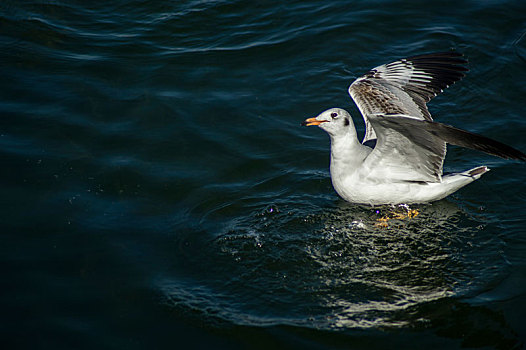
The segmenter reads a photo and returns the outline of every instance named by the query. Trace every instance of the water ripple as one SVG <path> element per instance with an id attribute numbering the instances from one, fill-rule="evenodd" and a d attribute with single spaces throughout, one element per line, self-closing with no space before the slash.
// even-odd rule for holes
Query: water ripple
<path id="1" fill-rule="evenodd" d="M 327 134 L 301 127 L 299 122 L 333 105 L 349 109 L 363 134 L 359 113 L 345 92 L 351 81 L 372 67 L 400 57 L 456 48 L 470 59 L 470 75 L 429 104 L 436 119 L 526 149 L 524 111 L 524 4 L 514 1 L 470 1 L 466 8 L 442 2 L 415 3 L 384 0 L 351 3 L 343 0 L 320 2 L 253 3 L 241 0 L 159 2 L 120 0 L 86 4 L 58 1 L 3 2 L 0 13 L 0 147 L 4 168 L 2 172 L 5 235 L 3 259 L 10 283 L 2 303 L 14 334 L 53 331 L 46 339 L 98 339 L 108 345 L 118 335 L 131 340 L 147 323 L 157 335 L 180 326 L 162 315 L 181 315 L 181 325 L 195 321 L 198 337 L 238 326 L 270 327 L 286 325 L 284 338 L 312 337 L 344 333 L 344 348 L 367 328 L 407 346 L 411 333 L 456 339 L 464 333 L 461 346 L 513 346 L 524 298 L 523 165 L 452 147 L 448 151 L 447 170 L 463 170 L 485 163 L 495 170 L 446 201 L 418 207 L 420 214 L 411 220 L 378 221 L 392 209 L 352 206 L 339 200 L 330 183 Z M 164 300 L 160 313 L 153 293 Z M 133 309 L 138 317 L 125 317 Z"/>
<path id="2" fill-rule="evenodd" d="M 485 283 L 473 283 L 483 277 L 490 280 L 498 278 L 499 272 L 492 267 L 502 265 L 502 255 L 496 247 L 504 243 L 485 229 L 486 222 L 473 225 L 473 221 L 453 204 L 441 202 L 430 206 L 419 207 L 420 215 L 410 220 L 393 220 L 388 227 L 380 227 L 378 219 L 391 209 L 373 210 L 345 205 L 322 213 L 305 216 L 287 207 L 270 207 L 258 215 L 235 220 L 225 227 L 224 232 L 209 244 L 205 254 L 211 257 L 199 262 L 205 265 L 213 261 L 214 283 L 203 285 L 197 282 L 199 294 L 194 296 L 193 286 L 187 289 L 168 277 L 160 282 L 169 304 L 182 309 L 189 307 L 207 317 L 216 318 L 242 325 L 269 325 L 283 324 L 319 328 L 358 328 L 407 326 L 416 320 L 402 311 L 442 299 L 479 294 L 485 289 Z M 300 306 L 293 303 L 298 300 L 304 300 Z M 222 265 L 229 266 L 228 270 L 221 269 Z M 195 259 L 204 259 L 202 253 Z"/>

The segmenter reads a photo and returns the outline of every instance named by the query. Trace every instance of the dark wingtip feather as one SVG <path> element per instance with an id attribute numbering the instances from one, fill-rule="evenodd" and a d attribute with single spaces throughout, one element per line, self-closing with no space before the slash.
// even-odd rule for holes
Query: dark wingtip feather
<path id="1" fill-rule="evenodd" d="M 407 58 L 407 60 L 417 60 L 438 61 L 446 61 L 450 63 L 465 64 L 469 63 L 463 54 L 456 51 L 448 51 L 446 52 L 437 52 L 418 55 Z"/>
<path id="2" fill-rule="evenodd" d="M 442 52 L 426 54 L 410 57 L 402 61 L 410 62 L 413 65 L 414 69 L 419 70 L 428 74 L 433 78 L 426 84 L 425 89 L 430 91 L 420 90 L 420 85 L 411 86 L 411 83 L 407 84 L 408 88 L 415 90 L 414 92 L 423 97 L 426 102 L 454 83 L 462 79 L 469 70 L 466 66 L 468 63 L 463 54 L 453 51 L 448 52 Z"/>
<path id="3" fill-rule="evenodd" d="M 427 124 L 429 129 L 437 132 L 437 136 L 441 137 L 445 141 L 450 144 L 482 151 L 486 153 L 506 159 L 511 159 L 523 161 L 526 161 L 526 154 L 512 147 L 498 141 L 476 134 L 444 124 L 434 122 L 430 122 Z"/>
<path id="4" fill-rule="evenodd" d="M 405 134 L 410 134 L 412 141 L 423 139 L 422 145 L 430 142 L 428 141 L 436 137 L 447 143 L 458 146 L 477 150 L 506 159 L 510 159 L 526 161 L 526 154 L 512 147 L 490 138 L 463 130 L 444 124 L 432 121 L 413 119 L 403 115 L 391 114 L 384 114 L 382 118 L 372 117 L 389 127 Z"/>

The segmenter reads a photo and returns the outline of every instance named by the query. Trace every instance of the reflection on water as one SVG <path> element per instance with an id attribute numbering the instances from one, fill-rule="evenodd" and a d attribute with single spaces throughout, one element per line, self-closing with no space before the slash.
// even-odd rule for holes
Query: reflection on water
<path id="1" fill-rule="evenodd" d="M 441 202 L 434 205 L 413 207 L 419 214 L 413 218 L 387 220 L 387 226 L 379 225 L 386 223 L 382 219 L 394 213 L 405 212 L 404 208 L 385 208 L 364 210 L 360 208 L 343 207 L 326 215 L 323 219 L 323 227 L 320 231 L 325 237 L 327 244 L 314 247 L 310 251 L 313 258 L 320 262 L 322 267 L 320 275 L 325 277 L 325 284 L 337 287 L 345 293 L 329 292 L 325 297 L 327 307 L 337 312 L 328 318 L 330 327 L 356 327 L 363 328 L 381 326 L 405 326 L 410 322 L 404 314 L 400 315 L 399 311 L 424 303 L 455 294 L 453 274 L 451 267 L 452 256 L 457 254 L 455 242 L 468 232 L 460 232 L 458 224 L 463 214 L 455 205 L 448 202 Z"/>
<path id="2" fill-rule="evenodd" d="M 249 217 L 233 219 L 223 232 L 219 232 L 192 258 L 199 267 L 199 275 L 208 274 L 208 278 L 198 281 L 168 276 L 159 283 L 170 305 L 202 314 L 206 317 L 242 325 L 291 325 L 327 329 L 416 326 L 430 322 L 425 313 L 415 318 L 422 306 L 449 297 L 473 296 L 484 291 L 485 285 L 503 273 L 495 267 L 505 265 L 499 248 L 504 243 L 487 228 L 492 225 L 480 212 L 462 210 L 455 204 L 445 200 L 431 205 L 413 206 L 420 213 L 414 218 L 389 221 L 386 227 L 378 225 L 379 219 L 400 208 L 368 208 L 342 203 L 321 213 L 304 216 L 293 205 L 271 206 Z"/>

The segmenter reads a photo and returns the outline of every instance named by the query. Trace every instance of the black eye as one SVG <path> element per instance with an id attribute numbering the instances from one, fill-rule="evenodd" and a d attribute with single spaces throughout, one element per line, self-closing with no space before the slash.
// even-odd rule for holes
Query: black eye
<path id="1" fill-rule="evenodd" d="M 336 118 L 338 114 L 336 113 L 331 113 L 331 117 L 334 118 Z"/>

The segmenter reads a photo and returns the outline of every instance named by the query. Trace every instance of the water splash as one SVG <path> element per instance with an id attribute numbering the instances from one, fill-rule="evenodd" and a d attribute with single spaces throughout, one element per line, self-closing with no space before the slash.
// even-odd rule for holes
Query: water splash
<path id="1" fill-rule="evenodd" d="M 182 285 L 175 279 L 167 278 L 159 282 L 170 306 L 197 311 L 209 318 L 240 325 L 261 326 L 283 324 L 324 329 L 337 329 L 383 327 L 403 327 L 426 321 L 422 318 L 415 320 L 412 315 L 420 305 L 452 297 L 460 297 L 481 292 L 485 285 L 477 277 L 483 275 L 487 278 L 498 275 L 498 271 L 490 272 L 489 266 L 497 266 L 503 259 L 495 247 L 503 244 L 498 237 L 486 231 L 487 222 L 475 220 L 453 203 L 443 201 L 432 205 L 418 206 L 419 215 L 412 218 L 394 220 L 387 226 L 377 226 L 378 220 L 394 209 L 389 207 L 375 209 L 350 205 L 345 203 L 325 211 L 304 215 L 287 205 L 270 205 L 251 216 L 233 220 L 226 230 L 209 243 L 199 261 L 210 273 L 210 280 Z"/>

